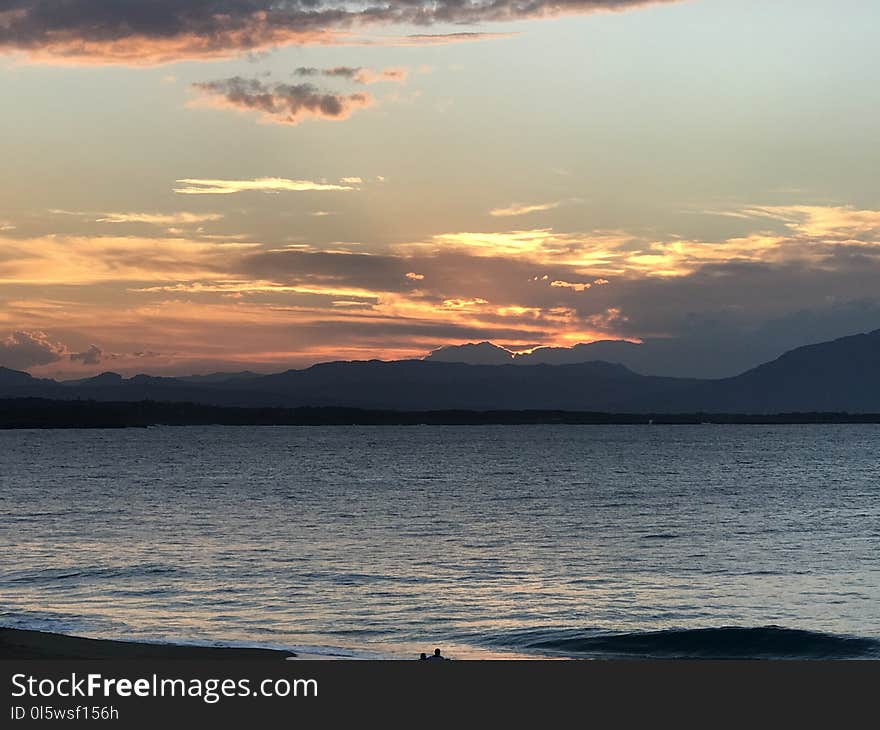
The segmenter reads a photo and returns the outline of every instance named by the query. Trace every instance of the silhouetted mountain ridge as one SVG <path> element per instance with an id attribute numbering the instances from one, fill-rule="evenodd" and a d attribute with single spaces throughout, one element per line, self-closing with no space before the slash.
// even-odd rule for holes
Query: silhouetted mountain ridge
<path id="1" fill-rule="evenodd" d="M 650 360 L 650 355 L 645 353 L 642 345 L 624 340 L 601 340 L 596 342 L 576 344 L 570 347 L 540 347 L 521 352 L 515 352 L 486 341 L 478 343 L 470 343 L 442 347 L 431 352 L 424 360 L 434 362 L 462 363 L 475 365 L 494 364 L 513 364 L 523 366 L 527 365 L 548 364 L 552 365 L 575 364 L 596 361 L 605 361 L 623 364 L 644 374 L 650 374 L 644 369 Z"/>
<path id="2" fill-rule="evenodd" d="M 855 412 L 866 412 L 877 408 L 880 403 L 880 329 L 869 333 L 849 336 L 828 342 L 808 345 L 785 353 L 775 360 L 761 365 L 737 376 L 703 386 L 711 396 L 712 409 L 721 411 L 732 405 L 746 411 L 757 408 L 764 412 L 792 410 L 809 411 L 836 410 Z"/>
<path id="3" fill-rule="evenodd" d="M 564 364 L 526 364 L 509 358 L 501 364 L 468 364 L 427 358 L 423 360 L 329 362 L 270 375 L 240 374 L 177 378 L 140 375 L 128 379 L 112 373 L 65 383 L 34 378 L 26 373 L 0 368 L 0 398 L 27 397 L 129 402 L 145 400 L 245 407 L 331 407 L 417 411 L 440 410 L 530 410 L 601 411 L 611 413 L 736 413 L 829 412 L 880 413 L 880 330 L 795 349 L 771 361 L 731 378 L 706 380 L 640 375 L 621 364 L 599 360 Z M 477 344 L 479 356 L 497 354 L 490 343 Z M 550 348 L 538 348 L 539 357 L 559 355 Z M 615 348 L 621 343 L 592 343 Z"/>

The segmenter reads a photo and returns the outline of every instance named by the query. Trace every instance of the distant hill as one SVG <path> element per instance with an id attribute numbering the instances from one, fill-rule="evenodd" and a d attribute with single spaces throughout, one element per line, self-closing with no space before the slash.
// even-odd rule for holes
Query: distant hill
<path id="1" fill-rule="evenodd" d="M 409 409 L 419 410 L 457 408 L 466 409 L 615 409 L 654 393 L 683 388 L 693 381 L 639 376 L 620 365 L 601 362 L 557 366 L 475 365 L 412 360 L 391 362 L 374 361 L 329 363 L 269 376 L 248 383 L 250 393 L 261 392 L 266 398 L 275 397 L 277 405 L 303 405 Z"/>
<path id="2" fill-rule="evenodd" d="M 717 381 L 709 381 L 696 390 L 697 398 L 691 404 L 706 403 L 709 410 L 722 411 L 733 408 L 737 411 L 763 412 L 836 410 L 854 412 L 867 412 L 880 409 L 880 330 L 866 334 L 855 335 L 828 342 L 806 346 L 787 352 L 777 359 L 754 368 L 738 376 Z"/>
<path id="3" fill-rule="evenodd" d="M 250 371 L 243 371 L 241 372 L 218 372 L 201 375 L 194 375 L 179 377 L 177 379 L 184 382 L 205 383 L 216 383 L 233 381 L 238 380 L 247 380 L 260 377 L 260 374 Z"/>
<path id="4" fill-rule="evenodd" d="M 530 355 L 536 361 L 521 362 L 508 351 L 485 342 L 431 357 L 424 360 L 331 362 L 271 375 L 246 373 L 217 376 L 174 378 L 140 375 L 127 379 L 113 373 L 62 383 L 34 378 L 26 373 L 0 368 L 0 399 L 25 397 L 129 402 L 146 400 L 244 407 L 331 407 L 420 411 L 456 409 L 467 410 L 539 410 L 600 411 L 612 413 L 732 413 L 829 412 L 880 413 L 880 330 L 789 351 L 777 359 L 729 379 L 703 380 L 640 375 L 621 364 L 602 360 L 553 364 L 582 352 L 610 354 L 639 346 L 631 343 L 611 342 L 586 345 L 560 353 L 557 348 L 539 348 Z M 460 353 L 480 358 L 499 359 L 500 363 L 469 364 L 442 360 Z"/>
<path id="5" fill-rule="evenodd" d="M 107 386 L 113 386 L 122 384 L 124 379 L 122 375 L 114 372 L 105 372 L 93 377 L 63 381 L 61 384 L 67 387 L 84 387 Z"/>
<path id="6" fill-rule="evenodd" d="M 4 367 L 0 367 L 0 388 L 7 388 L 26 387 L 37 382 L 29 373 L 14 370 Z"/>

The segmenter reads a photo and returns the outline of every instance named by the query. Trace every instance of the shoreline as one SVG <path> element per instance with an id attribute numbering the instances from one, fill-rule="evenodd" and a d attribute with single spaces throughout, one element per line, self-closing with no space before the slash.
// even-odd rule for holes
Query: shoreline
<path id="1" fill-rule="evenodd" d="M 880 424 L 880 413 L 814 412 L 750 413 L 694 412 L 619 412 L 573 411 L 550 409 L 518 410 L 473 410 L 469 409 L 419 410 L 371 409 L 329 406 L 281 407 L 255 407 L 217 406 L 197 403 L 146 401 L 90 401 L 22 398 L 18 399 L 0 399 L 0 430 L 143 428 L 154 426 L 428 426 L 545 425 L 684 425 L 857 425 Z"/>
<path id="2" fill-rule="evenodd" d="M 39 630 L 0 627 L 0 660 L 208 660 L 280 661 L 291 660 L 334 661 L 355 661 L 368 660 L 401 661 L 418 659 L 418 651 L 384 652 L 365 652 L 327 647 L 325 652 L 309 646 L 300 650 L 241 645 L 231 646 L 212 646 L 201 644 L 95 638 Z M 451 646 L 444 654 L 455 654 L 449 658 L 477 660 L 558 660 L 566 657 L 526 653 L 513 650 L 488 650 Z"/>
<path id="3" fill-rule="evenodd" d="M 128 660 L 232 660 L 281 661 L 296 658 L 298 653 L 277 649 L 150 643 L 145 642 L 87 638 L 51 632 L 1 627 L 0 632 L 0 660 L 99 660 L 103 659 Z"/>

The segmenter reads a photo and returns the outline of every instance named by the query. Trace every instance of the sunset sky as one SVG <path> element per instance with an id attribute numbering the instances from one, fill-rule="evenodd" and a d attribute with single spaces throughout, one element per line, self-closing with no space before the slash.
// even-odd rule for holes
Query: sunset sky
<path id="1" fill-rule="evenodd" d="M 686 375 L 727 376 L 798 345 L 880 328 L 880 53 L 877 0 L 560 0 L 467 0 L 347 2 L 320 0 L 161 0 L 111 3 L 98 0 L 0 0 L 0 365 L 65 378 L 100 372 L 175 374 L 246 369 L 270 372 L 326 360 L 419 357 L 441 345 L 488 340 L 515 349 L 613 339 L 674 343 L 677 361 L 658 363 L 658 371 Z"/>

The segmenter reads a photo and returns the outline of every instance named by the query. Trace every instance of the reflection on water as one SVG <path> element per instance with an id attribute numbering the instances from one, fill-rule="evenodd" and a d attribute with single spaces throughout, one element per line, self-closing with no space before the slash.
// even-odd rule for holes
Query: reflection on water
<path id="1" fill-rule="evenodd" d="M 486 427 L 182 428 L 112 431 L 0 431 L 0 624 L 65 631 L 95 636 L 255 643 L 384 656 L 414 656 L 438 643 L 461 656 L 502 651 L 575 656 L 596 635 L 727 626 L 758 627 L 774 625 L 805 631 L 880 638 L 875 611 L 880 599 L 880 489 L 875 462 L 880 430 L 871 426 L 703 427 L 490 426 Z M 550 631 L 549 646 L 532 640 Z"/>

